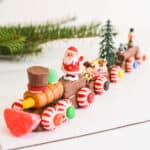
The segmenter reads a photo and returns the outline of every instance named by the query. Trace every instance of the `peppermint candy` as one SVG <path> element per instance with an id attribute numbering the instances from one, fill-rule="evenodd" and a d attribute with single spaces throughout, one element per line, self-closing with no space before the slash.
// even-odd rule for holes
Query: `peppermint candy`
<path id="1" fill-rule="evenodd" d="M 58 112 L 55 107 L 47 107 L 43 112 L 41 117 L 42 119 L 41 123 L 44 129 L 51 131 L 53 130 L 62 123 L 62 114 L 58 113 Z"/>
<path id="2" fill-rule="evenodd" d="M 23 103 L 22 99 L 18 99 L 20 100 L 14 102 L 11 107 L 12 109 L 19 110 L 23 110 L 23 108 L 22 101 Z"/>
<path id="3" fill-rule="evenodd" d="M 84 108 L 88 107 L 92 102 L 93 104 L 94 97 L 94 93 L 92 92 L 91 91 L 89 88 L 81 88 L 77 94 L 77 100 L 79 107 Z"/>

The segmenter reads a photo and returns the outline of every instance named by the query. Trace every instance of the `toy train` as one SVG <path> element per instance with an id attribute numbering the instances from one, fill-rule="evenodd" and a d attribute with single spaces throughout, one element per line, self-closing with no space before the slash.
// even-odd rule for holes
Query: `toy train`
<path id="1" fill-rule="evenodd" d="M 85 108 L 92 104 L 94 99 L 94 94 L 102 94 L 109 89 L 110 82 L 118 82 L 123 76 L 124 72 L 131 72 L 140 64 L 146 59 L 146 55 L 142 55 L 138 47 L 134 47 L 127 49 L 123 52 L 117 51 L 118 61 L 114 66 L 110 67 L 107 66 L 107 61 L 104 59 L 96 59 L 90 62 L 84 62 L 85 69 L 79 74 L 78 72 L 78 80 L 67 80 L 63 77 L 59 78 L 56 72 L 52 69 L 49 70 L 48 68 L 39 66 L 33 66 L 27 69 L 28 77 L 29 81 L 28 86 L 28 90 L 24 94 L 23 98 L 13 103 L 11 108 L 6 108 L 4 112 L 4 116 L 6 124 L 11 133 L 15 136 L 21 136 L 28 133 L 33 131 L 54 130 L 58 126 L 64 122 L 75 117 L 75 108 Z"/>

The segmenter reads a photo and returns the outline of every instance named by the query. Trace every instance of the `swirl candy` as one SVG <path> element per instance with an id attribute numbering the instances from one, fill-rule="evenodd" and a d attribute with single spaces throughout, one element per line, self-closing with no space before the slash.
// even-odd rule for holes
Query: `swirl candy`
<path id="1" fill-rule="evenodd" d="M 44 129 L 51 131 L 53 130 L 62 123 L 63 117 L 63 115 L 59 113 L 58 112 L 54 107 L 47 107 L 43 112 L 41 117 L 42 119 L 41 123 Z"/>
<path id="2" fill-rule="evenodd" d="M 125 67 L 127 68 L 125 68 L 127 72 L 131 72 L 135 69 L 137 68 L 137 63 L 133 57 L 132 57 L 128 58 L 128 60 L 126 62 L 126 66 Z"/>
<path id="3" fill-rule="evenodd" d="M 110 87 L 108 87 L 109 85 L 109 83 L 106 77 L 102 75 L 98 77 L 97 78 L 94 83 L 95 91 L 97 94 L 103 94 L 105 91 L 106 90 Z M 106 88 L 106 86 L 107 86 L 107 87 Z"/>
<path id="4" fill-rule="evenodd" d="M 117 83 L 115 82 L 117 82 L 122 78 L 124 77 L 124 71 L 119 67 L 121 66 L 113 66 L 111 69 L 110 74 L 111 82 Z"/>
<path id="5" fill-rule="evenodd" d="M 138 51 L 137 52 L 135 58 L 138 64 L 141 64 L 142 62 L 142 54 L 140 50 Z"/>
<path id="6" fill-rule="evenodd" d="M 70 100 L 68 99 L 62 99 L 64 100 L 59 100 L 57 104 L 56 103 L 56 108 L 60 113 L 64 114 L 64 117 L 63 122 L 67 121 L 69 119 L 73 119 L 75 116 L 75 109 L 72 105 Z"/>
<path id="7" fill-rule="evenodd" d="M 81 88 L 77 94 L 77 100 L 79 107 L 85 108 L 88 107 L 92 102 L 93 104 L 94 97 L 94 93 L 89 90 L 91 89 L 87 88 Z"/>
<path id="8" fill-rule="evenodd" d="M 17 110 L 23 110 L 22 101 L 22 99 L 21 99 L 17 101 L 16 101 L 12 104 L 11 108 Z"/>

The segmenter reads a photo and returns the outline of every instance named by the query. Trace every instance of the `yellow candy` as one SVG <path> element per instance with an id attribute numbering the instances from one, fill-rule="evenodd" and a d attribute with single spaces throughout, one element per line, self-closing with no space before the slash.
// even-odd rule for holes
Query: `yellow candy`
<path id="1" fill-rule="evenodd" d="M 31 108 L 35 106 L 35 100 L 31 97 L 27 97 L 29 98 L 24 99 L 22 105 L 23 105 L 23 109 L 27 109 Z"/>
<path id="2" fill-rule="evenodd" d="M 124 76 L 124 72 L 121 68 L 118 73 L 118 77 L 122 79 Z"/>

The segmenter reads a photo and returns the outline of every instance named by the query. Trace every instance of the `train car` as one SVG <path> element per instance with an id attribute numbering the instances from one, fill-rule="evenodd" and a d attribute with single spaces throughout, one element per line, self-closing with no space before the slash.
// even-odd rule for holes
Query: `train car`
<path id="1" fill-rule="evenodd" d="M 119 80 L 123 78 L 124 74 L 124 70 L 117 64 L 111 67 L 109 67 L 107 66 L 107 62 L 106 60 L 101 58 L 97 58 L 90 62 L 91 61 L 86 61 L 84 64 L 85 68 L 86 68 L 84 72 L 83 70 L 83 73 L 85 77 L 85 79 L 86 77 L 88 81 L 89 79 L 91 83 L 91 79 L 92 79 L 92 82 L 93 81 L 92 77 L 93 78 L 90 74 L 93 72 L 97 74 L 99 76 L 100 74 L 101 78 L 102 81 L 103 79 L 103 90 L 102 94 L 106 89 L 107 91 L 109 87 L 109 83 L 111 82 L 115 83 L 119 81 Z M 90 83 L 90 85 L 91 87 L 92 85 Z M 87 84 L 89 85 L 89 82 Z M 94 79 L 95 81 L 95 76 Z M 99 78 L 100 80 L 100 77 L 98 77 Z"/>
<path id="2" fill-rule="evenodd" d="M 118 51 L 117 54 L 118 58 L 117 65 L 118 65 L 122 68 L 127 72 L 131 72 L 135 69 L 137 68 L 138 64 L 140 64 L 144 61 L 146 60 L 146 56 L 147 55 L 143 54 L 142 53 L 139 48 L 140 47 L 135 46 L 133 47 L 128 48 L 123 51 Z"/>

